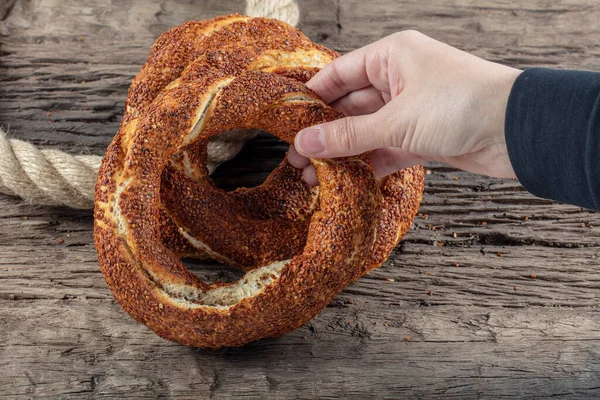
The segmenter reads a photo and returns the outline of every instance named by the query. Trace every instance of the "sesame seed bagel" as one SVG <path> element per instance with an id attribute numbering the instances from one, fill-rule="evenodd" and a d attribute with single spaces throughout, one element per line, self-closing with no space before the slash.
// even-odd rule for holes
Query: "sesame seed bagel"
<path id="1" fill-rule="evenodd" d="M 131 85 L 120 132 L 130 132 L 139 121 L 140 117 L 161 91 L 185 78 L 185 74 L 194 60 L 202 56 L 219 57 L 210 51 L 224 47 L 244 49 L 233 62 L 243 68 L 279 74 L 305 82 L 339 54 L 325 47 L 312 42 L 298 30 L 285 23 L 273 19 L 253 18 L 233 14 L 204 21 L 191 21 L 173 28 L 162 35 L 153 46 L 149 58 Z M 248 191 L 241 190 L 234 194 L 240 203 L 246 203 L 245 210 L 262 214 L 264 219 L 275 212 L 282 218 L 282 210 L 276 210 L 276 205 L 289 204 L 288 210 L 294 205 L 294 213 L 310 214 L 317 203 L 318 190 L 310 188 L 303 184 L 298 171 L 288 165 L 275 170 L 264 186 L 275 185 L 288 189 L 276 191 L 260 189 Z M 164 175 L 185 175 L 189 180 L 204 181 L 205 171 L 211 172 L 215 165 L 227 159 L 227 155 L 238 152 L 245 141 L 239 139 L 255 137 L 258 129 L 235 129 L 210 138 L 207 150 L 203 153 L 203 143 L 192 143 L 174 155 Z M 251 268 L 252 263 L 246 255 L 245 262 L 234 257 L 223 257 L 192 235 L 184 224 L 174 224 L 166 209 L 162 208 L 159 217 L 163 241 L 178 255 L 198 259 L 215 259 L 245 269 Z M 284 257 L 302 248 L 304 239 L 296 239 L 292 247 L 269 251 L 271 258 Z M 291 236 L 305 238 L 309 223 L 304 217 L 293 224 L 298 233 Z M 183 215 L 181 220 L 187 223 L 195 220 Z M 239 244 L 233 248 L 242 249 Z M 255 195 L 262 191 L 260 198 Z M 172 208 L 181 210 L 181 206 Z"/>
<path id="2" fill-rule="evenodd" d="M 210 146 L 221 132 L 264 130 L 291 144 L 301 128 L 343 117 L 302 84 L 338 54 L 314 44 L 294 28 L 274 20 L 233 15 L 207 21 L 187 23 L 164 34 L 154 45 L 149 59 L 131 87 L 121 128 L 109 147 L 100 168 L 96 189 L 94 238 L 102 272 L 118 303 L 131 315 L 166 339 L 193 346 L 213 348 L 242 345 L 260 338 L 278 336 L 304 324 L 324 308 L 345 286 L 382 263 L 407 231 L 418 208 L 423 188 L 422 167 L 407 169 L 377 182 L 366 156 L 337 159 L 312 159 L 320 185 L 313 189 L 302 182 L 301 173 L 284 161 L 261 186 L 227 193 L 216 187 L 209 177 Z M 235 283 L 205 283 L 192 274 L 180 260 L 180 256 L 208 257 L 246 270 L 245 276 Z"/>

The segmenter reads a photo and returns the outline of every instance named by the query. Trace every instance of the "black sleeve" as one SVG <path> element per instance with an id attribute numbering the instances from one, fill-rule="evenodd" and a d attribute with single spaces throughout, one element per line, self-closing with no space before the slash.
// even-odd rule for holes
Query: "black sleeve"
<path id="1" fill-rule="evenodd" d="M 509 158 L 518 179 L 527 190 L 537 196 L 600 211 L 600 73 L 579 71 L 565 71 L 540 68 L 534 68 L 522 72 L 514 83 L 509 99 L 506 114 L 505 132 Z"/>

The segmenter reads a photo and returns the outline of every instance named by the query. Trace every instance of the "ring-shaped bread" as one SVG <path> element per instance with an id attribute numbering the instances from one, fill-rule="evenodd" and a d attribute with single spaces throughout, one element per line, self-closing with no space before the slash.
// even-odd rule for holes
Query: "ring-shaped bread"
<path id="1" fill-rule="evenodd" d="M 227 194 L 210 183 L 205 165 L 210 139 L 222 131 L 253 128 L 264 129 L 291 143 L 296 132 L 307 126 L 341 117 L 296 80 L 252 69 L 265 54 L 255 47 L 232 46 L 219 51 L 207 50 L 159 93 L 153 102 L 134 118 L 124 120 L 121 130 L 109 148 L 99 175 L 95 217 L 95 238 L 103 273 L 115 296 L 129 313 L 167 339 L 202 347 L 236 346 L 262 337 L 275 336 L 296 328 L 314 316 L 346 285 L 382 263 L 410 226 L 423 191 L 423 173 L 420 167 L 405 170 L 376 183 L 364 157 L 339 160 L 311 160 L 317 171 L 321 189 L 309 188 L 301 182 L 300 173 L 284 162 L 261 187 Z M 191 249 L 191 255 L 200 253 L 251 271 L 235 284 L 205 284 L 192 275 L 176 257 Z M 290 61 L 284 50 L 269 53 Z M 279 67 L 270 70 L 294 76 Z"/>
<path id="2" fill-rule="evenodd" d="M 126 103 L 121 131 L 131 131 L 160 92 L 180 79 L 190 65 L 197 59 L 212 51 L 227 47 L 232 52 L 236 48 L 243 49 L 236 58 L 229 60 L 242 68 L 279 74 L 305 82 L 329 62 L 337 57 L 338 53 L 312 42 L 298 30 L 285 23 L 273 19 L 245 17 L 235 14 L 204 21 L 189 21 L 166 32 L 155 42 L 145 64 L 132 83 Z M 174 224 L 164 208 L 159 216 L 162 225 L 161 234 L 166 245 L 179 255 L 201 259 L 212 258 L 248 270 L 257 258 L 278 258 L 297 253 L 302 248 L 308 225 L 308 218 L 317 204 L 318 189 L 309 187 L 303 183 L 299 172 L 287 164 L 276 169 L 262 188 L 242 189 L 232 194 L 248 213 L 263 218 L 276 219 L 293 230 L 290 234 L 296 238 L 289 246 L 279 247 L 262 256 L 255 251 L 252 256 L 239 254 L 226 257 L 212 250 L 188 232 L 183 224 Z M 202 181 L 205 171 L 212 172 L 212 166 L 226 159 L 226 154 L 239 151 L 244 142 L 240 138 L 250 138 L 256 135 L 257 130 L 236 130 L 211 137 L 207 150 L 201 155 L 202 143 L 193 144 L 184 148 L 174 156 L 165 172 L 172 180 L 184 175 L 188 181 Z M 269 187 L 281 187 L 287 190 L 264 190 Z M 181 209 L 175 204 L 172 209 Z"/>
<path id="3" fill-rule="evenodd" d="M 183 147 L 234 128 L 256 128 L 266 130 L 291 143 L 296 132 L 305 127 L 339 117 L 339 113 L 330 108 L 296 80 L 263 72 L 228 69 L 222 58 L 200 60 L 192 65 L 196 73 L 188 74 L 189 80 L 182 81 L 160 94 L 131 134 L 118 136 L 108 150 L 101 168 L 97 187 L 95 217 L 95 240 L 102 271 L 116 298 L 129 313 L 167 339 L 202 347 L 236 346 L 264 337 L 278 335 L 302 325 L 317 313 L 344 287 L 354 278 L 373 248 L 381 207 L 381 197 L 379 188 L 368 163 L 356 157 L 342 160 L 313 160 L 320 181 L 319 210 L 312 215 L 305 247 L 300 255 L 255 269 L 233 284 L 207 284 L 197 279 L 161 241 L 157 215 L 161 206 L 160 196 L 161 176 L 171 157 Z M 240 101 L 251 92 L 255 101 Z M 124 152 L 115 150 L 125 142 Z"/>

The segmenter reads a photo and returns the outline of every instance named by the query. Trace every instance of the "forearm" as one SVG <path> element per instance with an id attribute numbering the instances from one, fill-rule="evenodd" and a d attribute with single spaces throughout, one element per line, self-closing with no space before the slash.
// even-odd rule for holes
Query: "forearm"
<path id="1" fill-rule="evenodd" d="M 536 68 L 525 71 L 517 78 L 510 95 L 506 113 L 505 132 L 509 156 L 517 177 L 526 189 L 537 196 L 596 210 L 600 210 L 600 73 L 577 71 L 564 71 Z"/>

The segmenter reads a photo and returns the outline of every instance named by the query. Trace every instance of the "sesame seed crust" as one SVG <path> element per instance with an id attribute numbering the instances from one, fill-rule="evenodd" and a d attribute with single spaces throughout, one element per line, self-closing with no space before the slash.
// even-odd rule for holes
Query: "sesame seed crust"
<path id="1" fill-rule="evenodd" d="M 343 117 L 302 84 L 338 54 L 312 42 L 294 28 L 274 20 L 233 15 L 197 22 L 189 22 L 164 33 L 152 48 L 149 59 L 131 86 L 121 127 L 107 151 L 100 170 L 96 190 L 94 236 L 102 273 L 119 303 L 132 316 L 166 339 L 194 346 L 213 348 L 241 345 L 260 338 L 277 336 L 301 326 L 323 309 L 346 285 L 382 264 L 411 225 L 423 192 L 423 169 L 419 167 L 403 170 L 377 183 L 366 157 L 312 160 L 321 186 L 312 189 L 302 182 L 301 174 L 284 160 L 262 186 L 227 193 L 217 188 L 207 175 L 206 163 L 211 140 L 218 134 L 236 129 L 263 129 L 292 144 L 295 134 L 305 127 Z M 248 271 L 239 282 L 207 284 L 188 271 L 179 258 L 183 255 L 217 259 Z"/>

